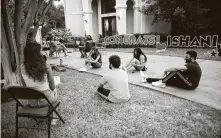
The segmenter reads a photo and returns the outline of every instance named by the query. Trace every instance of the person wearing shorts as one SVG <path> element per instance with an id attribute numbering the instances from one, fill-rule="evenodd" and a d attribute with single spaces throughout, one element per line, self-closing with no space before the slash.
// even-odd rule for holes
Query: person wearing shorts
<path id="1" fill-rule="evenodd" d="M 119 68 L 121 64 L 121 62 L 120 57 L 116 55 L 112 55 L 109 59 L 109 68 L 111 69 L 107 74 L 103 76 L 97 90 L 97 93 L 104 98 L 109 101 L 113 103 L 120 103 L 129 101 L 131 97 L 130 94 L 128 86 L 128 77 L 127 72 Z M 109 86 L 106 88 L 104 88 L 104 86 Z"/>
<path id="2" fill-rule="evenodd" d="M 79 46 L 79 50 L 81 54 L 81 58 L 87 58 L 87 56 L 88 58 L 87 53 L 91 51 L 92 47 L 95 45 L 91 36 L 89 35 L 87 35 L 86 40 L 86 42 L 84 42 L 84 46 Z"/>
<path id="3" fill-rule="evenodd" d="M 124 67 L 122 68 L 127 71 L 128 70 L 132 67 L 133 67 L 138 71 L 146 71 L 146 66 L 147 58 L 145 54 L 144 54 L 140 48 L 135 48 L 134 50 L 133 57 L 128 64 Z"/>
<path id="4" fill-rule="evenodd" d="M 87 69 L 91 66 L 94 68 L 101 68 L 102 66 L 102 57 L 100 53 L 96 47 L 93 47 L 90 52 L 88 57 L 85 61 L 85 67 L 84 67 L 78 70 L 81 71 L 87 71 Z"/>

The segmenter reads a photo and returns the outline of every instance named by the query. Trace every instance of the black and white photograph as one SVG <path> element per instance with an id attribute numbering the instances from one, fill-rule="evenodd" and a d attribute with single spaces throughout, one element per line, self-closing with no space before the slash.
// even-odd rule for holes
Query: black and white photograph
<path id="1" fill-rule="evenodd" d="M 79 0 L 1 0 L 1 55 L 0 59 L 1 63 L 1 116 L 1 138 L 221 138 L 221 10 L 221 0 L 215 0 Z"/>

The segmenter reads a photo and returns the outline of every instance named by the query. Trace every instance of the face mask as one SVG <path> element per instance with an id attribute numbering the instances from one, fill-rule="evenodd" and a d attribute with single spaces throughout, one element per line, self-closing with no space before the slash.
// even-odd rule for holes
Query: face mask
<path id="1" fill-rule="evenodd" d="M 110 63 L 109 65 L 109 69 L 113 70 L 112 69 L 112 67 Z"/>

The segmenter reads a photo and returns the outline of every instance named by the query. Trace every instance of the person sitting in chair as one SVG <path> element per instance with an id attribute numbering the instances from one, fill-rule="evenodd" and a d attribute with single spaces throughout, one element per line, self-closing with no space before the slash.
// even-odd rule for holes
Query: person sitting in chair
<path id="1" fill-rule="evenodd" d="M 146 77 L 142 71 L 140 73 L 143 78 L 142 82 L 146 82 L 152 83 L 153 86 L 160 87 L 166 87 L 166 85 L 174 86 L 177 87 L 189 90 L 192 90 L 198 87 L 202 73 L 201 69 L 199 65 L 196 61 L 197 56 L 197 52 L 193 51 L 187 51 L 186 54 L 185 59 L 186 63 L 185 66 L 176 68 L 171 68 L 164 70 L 165 76 L 163 79 L 151 78 Z"/>
<path id="2" fill-rule="evenodd" d="M 146 66 L 147 58 L 145 54 L 144 54 L 140 48 L 135 48 L 134 50 L 133 57 L 128 64 L 124 67 L 122 68 L 127 71 L 128 70 L 132 67 L 133 67 L 138 71 L 142 71 L 140 70 L 145 71 L 146 71 Z"/>
<path id="3" fill-rule="evenodd" d="M 53 74 L 52 76 L 52 71 L 50 66 L 46 64 L 46 60 L 45 59 L 41 53 L 41 45 L 37 43 L 27 43 L 26 47 L 24 49 L 24 61 L 22 65 L 21 66 L 21 71 L 24 82 L 27 87 L 31 87 L 36 89 L 40 91 L 45 94 L 48 99 L 49 99 L 51 103 L 55 103 L 57 100 L 58 95 L 56 89 Z M 39 100 L 29 100 L 28 102 L 30 107 L 42 107 L 47 106 L 48 102 L 42 99 L 41 99 Z M 54 123 L 58 120 L 53 120 L 55 121 Z"/>
<path id="4" fill-rule="evenodd" d="M 103 97 L 111 102 L 116 103 L 120 103 L 129 101 L 131 97 L 130 94 L 128 84 L 128 77 L 127 72 L 119 68 L 121 64 L 121 60 L 119 56 L 115 55 L 111 55 L 109 59 L 109 68 L 112 70 L 103 76 L 97 90 L 97 93 Z M 104 87 L 107 83 L 108 88 L 104 88 Z"/>
<path id="5" fill-rule="evenodd" d="M 91 50 L 94 45 L 94 43 L 92 38 L 89 34 L 86 38 L 86 42 L 84 42 L 84 46 L 83 47 L 81 46 L 80 45 L 79 50 L 81 54 L 81 58 L 86 58 L 87 57 L 87 53 L 91 51 Z"/>
<path id="6" fill-rule="evenodd" d="M 51 39 L 50 40 L 48 43 L 50 48 L 49 55 L 50 56 L 52 56 L 54 52 L 58 52 L 59 55 L 60 51 L 63 51 L 66 57 L 67 55 L 66 51 L 68 51 L 68 50 L 63 44 L 58 41 L 58 38 L 53 37 L 55 38 Z"/>
<path id="7" fill-rule="evenodd" d="M 85 62 L 85 67 L 82 68 L 78 71 L 87 71 L 88 67 L 91 66 L 94 68 L 101 68 L 102 64 L 102 57 L 100 53 L 96 47 L 93 47 L 89 54 L 89 55 Z"/>

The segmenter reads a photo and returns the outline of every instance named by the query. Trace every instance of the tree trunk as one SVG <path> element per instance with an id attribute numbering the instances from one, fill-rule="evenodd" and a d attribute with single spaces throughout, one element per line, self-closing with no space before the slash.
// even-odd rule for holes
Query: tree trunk
<path id="1" fill-rule="evenodd" d="M 43 10 L 41 14 L 39 15 L 41 15 L 38 19 L 39 14 L 38 16 L 39 12 L 39 10 L 36 12 L 34 20 L 35 24 L 34 22 L 34 29 L 31 37 L 31 41 L 34 41 L 36 37 L 38 30 L 41 24 L 42 24 L 47 12 L 48 12 L 49 9 L 52 5 L 54 1 L 55 0 L 50 0 Z M 40 9 L 44 2 L 45 1 L 39 1 L 38 5 L 38 9 Z"/>
<path id="2" fill-rule="evenodd" d="M 4 60 L 2 63 L 4 68 L 3 69 L 5 73 L 4 74 L 7 82 L 6 83 L 6 88 L 8 84 L 9 85 L 22 85 L 21 80 L 21 79 L 20 60 L 16 43 L 16 40 L 13 32 L 13 28 L 15 29 L 12 25 L 12 21 L 8 5 L 8 0 L 3 0 L 5 1 L 2 1 L 3 9 L 2 16 L 1 25 L 2 41 L 1 39 L 2 46 L 2 50 L 5 52 L 2 52 L 3 60 Z M 8 65 L 8 61 L 10 61 L 13 57 L 13 56 L 15 57 L 16 69 L 16 71 L 13 71 L 11 67 Z M 8 50 L 6 49 L 10 49 L 10 53 Z M 21 34 L 20 34 L 21 36 L 23 35 Z"/>
<path id="3" fill-rule="evenodd" d="M 10 62 L 10 57 L 11 59 L 10 54 L 9 47 L 6 36 L 5 29 L 3 28 L 3 24 L 1 21 L 1 35 L 2 37 L 1 42 L 2 46 L 1 47 L 1 51 L 2 65 L 4 74 L 5 84 L 4 86 L 7 87 L 13 85 L 21 85 L 20 77 L 19 76 L 17 72 L 15 73 L 13 73 L 12 68 Z"/>
<path id="4" fill-rule="evenodd" d="M 7 41 L 8 47 L 10 51 L 9 53 L 10 55 L 10 59 L 13 71 L 17 70 L 16 69 L 16 59 L 14 51 L 14 48 L 16 44 L 13 36 L 14 36 L 11 30 L 12 26 L 13 28 L 11 20 L 10 15 L 8 4 L 8 0 L 3 0 L 2 3 L 3 7 L 2 5 L 2 20 L 4 20 L 3 25 L 2 23 L 2 27 L 4 27 L 6 31 L 5 32 L 5 36 Z"/>
<path id="5" fill-rule="evenodd" d="M 21 49 L 19 48 L 21 47 L 20 40 L 21 30 L 21 26 L 22 10 L 22 6 L 23 0 L 15 0 L 15 6 L 14 21 L 14 33 L 16 41 L 17 48 L 19 53 L 21 53 Z"/>
<path id="6" fill-rule="evenodd" d="M 37 7 L 38 3 L 37 0 L 30 0 L 28 4 L 29 6 L 28 13 L 26 17 L 25 22 L 22 28 L 19 41 L 20 41 L 20 50 L 21 52 L 19 54 L 20 58 L 20 62 L 23 63 L 24 59 L 23 51 L 25 46 L 26 46 L 27 37 L 28 33 L 28 31 L 30 28 L 33 22 L 34 16 L 37 11 Z"/>

